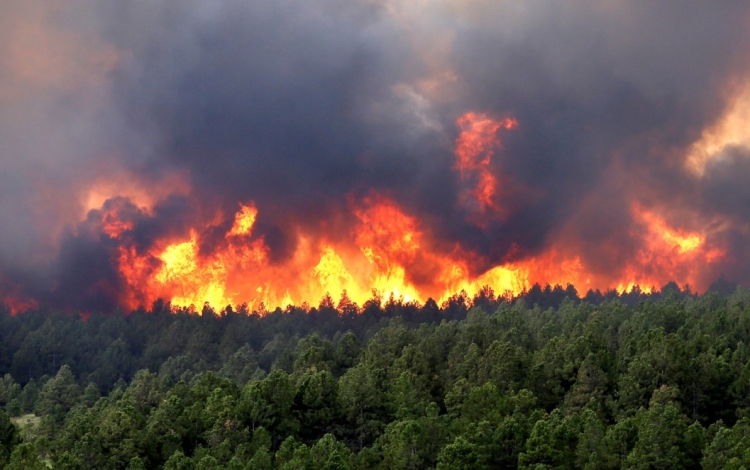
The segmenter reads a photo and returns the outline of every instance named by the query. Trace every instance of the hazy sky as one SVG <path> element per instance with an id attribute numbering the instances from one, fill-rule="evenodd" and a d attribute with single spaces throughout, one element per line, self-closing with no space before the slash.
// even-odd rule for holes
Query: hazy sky
<path id="1" fill-rule="evenodd" d="M 195 220 L 208 221 L 219 209 L 231 214 L 240 202 L 255 201 L 260 212 L 258 228 L 279 260 L 290 250 L 292 226 L 320 230 L 322 220 L 346 224 L 348 200 L 376 192 L 392 197 L 438 239 L 482 254 L 483 264 L 535 255 L 554 241 L 573 248 L 592 271 L 614 270 L 638 250 L 632 204 L 659 212 L 672 227 L 699 231 L 730 254 L 705 272 L 706 285 L 720 274 L 750 284 L 750 125 L 748 73 L 750 8 L 742 2 L 525 1 L 449 0 L 234 0 L 34 1 L 0 0 L 0 230 L 0 276 L 34 296 L 82 306 L 91 279 L 113 275 L 105 242 L 87 220 L 87 214 L 117 195 L 151 211 L 136 223 L 140 244 L 167 233 L 185 233 Z M 518 128 L 497 134 L 503 143 L 493 154 L 491 169 L 504 188 L 505 213 L 478 225 L 465 205 L 457 204 L 462 187 L 454 166 L 459 117 L 468 112 L 518 120 Z"/>

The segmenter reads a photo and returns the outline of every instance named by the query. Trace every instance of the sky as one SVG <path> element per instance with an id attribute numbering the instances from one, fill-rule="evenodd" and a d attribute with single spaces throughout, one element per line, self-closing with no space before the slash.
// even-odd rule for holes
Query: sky
<path id="1" fill-rule="evenodd" d="M 117 306 L 125 282 L 115 251 L 123 242 L 105 233 L 102 218 L 111 212 L 126 223 L 129 243 L 141 254 L 164 240 L 187 240 L 195 226 L 203 227 L 200 250 L 208 254 L 224 238 L 211 232 L 227 230 L 239 205 L 252 202 L 259 212 L 252 236 L 263 241 L 270 264 L 283 265 L 299 251 L 300 233 L 335 244 L 352 244 L 365 201 L 388 200 L 417 221 L 433 252 L 465 254 L 471 276 L 478 276 L 495 266 L 521 263 L 554 253 L 578 264 L 596 288 L 614 287 L 634 269 L 649 270 L 652 262 L 632 262 L 652 248 L 654 226 L 661 227 L 662 239 L 697 240 L 702 255 L 679 258 L 690 250 L 677 242 L 658 262 L 669 265 L 653 275 L 704 290 L 720 275 L 750 286 L 750 16 L 750 7 L 741 2 L 524 1 L 448 0 L 253 0 L 18 1 L 0 0 L 0 255 L 0 293 L 63 307 L 108 309 Z M 414 267 L 405 274 L 412 285 L 428 283 Z M 493 191 L 483 204 L 475 192 L 488 181 Z M 469 167 L 460 167 L 460 149 L 469 149 Z M 470 147 L 471 136 L 485 138 L 481 147 Z"/>

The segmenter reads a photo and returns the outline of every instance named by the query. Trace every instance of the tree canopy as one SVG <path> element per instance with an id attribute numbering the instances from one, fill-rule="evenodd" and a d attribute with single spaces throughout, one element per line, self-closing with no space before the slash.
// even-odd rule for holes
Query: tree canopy
<path id="1" fill-rule="evenodd" d="M 750 291 L 698 296 L 686 289 L 668 289 L 636 299 L 615 295 L 600 300 L 592 293 L 581 299 L 573 289 L 541 288 L 518 299 L 497 298 L 488 290 L 473 299 L 460 295 L 440 306 L 393 301 L 339 310 L 330 305 L 307 310 L 292 307 L 260 316 L 237 308 L 216 313 L 207 307 L 201 316 L 156 305 L 149 311 L 80 315 L 47 311 L 28 312 L 15 316 L 0 311 L 0 463 L 7 468 L 115 469 L 429 469 L 559 468 L 564 469 L 709 469 L 750 467 Z"/>

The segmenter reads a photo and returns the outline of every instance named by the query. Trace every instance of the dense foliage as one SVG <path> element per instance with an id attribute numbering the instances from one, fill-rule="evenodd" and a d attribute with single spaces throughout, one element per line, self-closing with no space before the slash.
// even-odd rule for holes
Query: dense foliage
<path id="1" fill-rule="evenodd" d="M 336 307 L 328 298 L 319 307 L 252 314 L 234 310 L 174 313 L 159 303 L 147 312 L 78 315 L 52 312 L 29 312 L 15 316 L 0 314 L 0 370 L 7 373 L 0 383 L 0 460 L 10 469 L 269 469 L 426 468 L 447 469 L 534 468 L 750 469 L 750 329 L 750 291 L 698 296 L 672 286 L 655 295 L 632 294 L 628 297 L 591 293 L 581 300 L 573 289 L 535 289 L 518 299 L 497 299 L 489 289 L 473 299 L 458 295 L 440 307 L 432 301 L 423 306 L 375 298 L 360 309 L 344 298 Z"/>

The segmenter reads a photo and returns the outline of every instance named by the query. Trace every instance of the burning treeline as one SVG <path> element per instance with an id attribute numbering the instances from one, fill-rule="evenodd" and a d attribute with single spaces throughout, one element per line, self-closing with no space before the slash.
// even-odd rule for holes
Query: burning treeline
<path id="1" fill-rule="evenodd" d="M 173 306 L 201 306 L 207 303 L 215 308 L 246 303 L 250 310 L 272 309 L 278 306 L 315 304 L 328 295 L 333 299 L 347 298 L 360 305 L 373 296 L 423 302 L 430 298 L 442 301 L 463 290 L 472 295 L 487 285 L 499 293 L 517 295 L 535 283 L 564 285 L 573 284 L 580 290 L 614 288 L 622 292 L 637 286 L 646 291 L 671 281 L 705 289 L 701 271 L 725 257 L 725 250 L 708 242 L 708 233 L 671 226 L 663 216 L 635 201 L 627 210 L 633 222 L 627 237 L 636 247 L 635 256 L 605 272 L 592 270 L 562 232 L 547 241 L 543 249 L 535 253 L 525 253 L 516 245 L 497 263 L 457 242 L 437 238 L 418 216 L 406 210 L 387 193 L 371 190 L 358 197 L 350 193 L 346 204 L 347 220 L 353 221 L 346 234 L 326 232 L 327 221 L 322 221 L 317 232 L 298 226 L 293 233 L 290 253 L 282 259 L 274 259 L 272 248 L 264 236 L 256 234 L 256 221 L 263 215 L 253 200 L 237 201 L 236 213 L 213 213 L 204 224 L 193 224 L 143 243 L 138 232 L 159 217 L 153 207 L 141 206 L 119 193 L 88 213 L 85 229 L 106 248 L 113 275 L 92 284 L 84 295 L 106 297 L 125 310 L 149 305 L 157 299 L 170 300 Z M 501 142 L 504 134 L 515 132 L 522 123 L 511 117 L 495 117 L 480 113 L 467 113 L 458 118 L 454 170 L 460 190 L 455 205 L 462 210 L 468 222 L 482 229 L 491 221 L 508 219 L 517 205 L 513 199 L 527 197 L 534 191 L 514 182 L 492 158 L 505 151 Z M 14 293 L 5 300 L 18 310 L 34 305 L 34 300 Z"/>
<path id="2" fill-rule="evenodd" d="M 620 1 L 527 2 L 367 0 L 252 1 L 53 2 L 9 3 L 0 18 L 0 290 L 0 300 L 20 311 L 36 305 L 71 311 L 128 310 L 160 298 L 179 306 L 244 304 L 251 310 L 319 303 L 328 293 L 335 303 L 344 295 L 360 305 L 374 295 L 410 301 L 443 300 L 464 289 L 470 297 L 486 284 L 498 294 L 521 292 L 535 284 L 573 284 L 578 291 L 661 287 L 671 281 L 703 293 L 719 276 L 746 285 L 750 282 L 750 86 L 750 8 L 743 2 L 671 4 Z"/>

